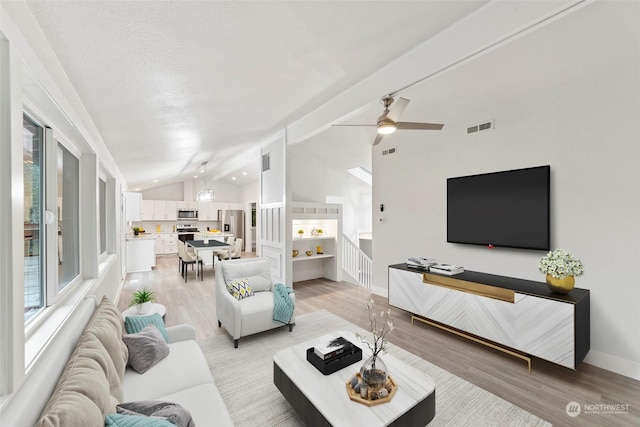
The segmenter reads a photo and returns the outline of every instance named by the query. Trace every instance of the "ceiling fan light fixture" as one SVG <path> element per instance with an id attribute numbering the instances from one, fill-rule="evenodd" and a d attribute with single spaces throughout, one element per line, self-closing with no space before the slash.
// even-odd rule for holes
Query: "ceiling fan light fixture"
<path id="1" fill-rule="evenodd" d="M 390 134 L 395 132 L 397 128 L 395 122 L 389 119 L 385 118 L 382 119 L 377 122 L 377 133 L 385 135 Z"/>

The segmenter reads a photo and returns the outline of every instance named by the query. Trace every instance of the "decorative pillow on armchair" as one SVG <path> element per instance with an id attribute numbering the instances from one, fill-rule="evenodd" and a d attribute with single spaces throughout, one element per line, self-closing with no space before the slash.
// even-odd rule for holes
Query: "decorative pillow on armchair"
<path id="1" fill-rule="evenodd" d="M 168 345 L 155 325 L 149 323 L 141 332 L 134 334 L 127 334 L 123 335 L 123 340 L 127 346 L 129 351 L 129 364 L 137 373 L 142 374 L 148 370 L 169 354 L 170 350 Z"/>
<path id="2" fill-rule="evenodd" d="M 254 295 L 251 286 L 249 286 L 248 281 L 245 277 L 244 279 L 239 279 L 226 284 L 226 286 L 229 292 L 235 299 L 240 300 Z"/>

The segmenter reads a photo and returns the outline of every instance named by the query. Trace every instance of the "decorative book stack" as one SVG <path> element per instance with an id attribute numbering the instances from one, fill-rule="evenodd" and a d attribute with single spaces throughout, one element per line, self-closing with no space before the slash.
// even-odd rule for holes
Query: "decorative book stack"
<path id="1" fill-rule="evenodd" d="M 321 372 L 326 376 L 362 359 L 362 351 L 361 349 L 342 337 L 338 337 L 325 344 L 307 349 L 307 360 L 311 363 Z"/>
<path id="2" fill-rule="evenodd" d="M 408 258 L 407 262 L 407 266 L 413 268 L 426 270 L 431 266 L 437 263 L 437 260 L 433 258 L 414 257 Z"/>
<path id="3" fill-rule="evenodd" d="M 447 264 L 435 264 L 429 267 L 430 272 L 447 275 L 455 275 L 464 272 L 464 268 L 460 266 L 455 266 Z"/>

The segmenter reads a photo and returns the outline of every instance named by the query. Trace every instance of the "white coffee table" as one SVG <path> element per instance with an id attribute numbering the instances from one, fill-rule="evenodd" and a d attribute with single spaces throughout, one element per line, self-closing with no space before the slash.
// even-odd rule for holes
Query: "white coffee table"
<path id="1" fill-rule="evenodd" d="M 155 313 L 160 314 L 164 321 L 166 312 L 166 308 L 164 305 L 157 303 L 152 303 L 148 311 L 144 313 L 138 313 L 136 305 L 129 308 L 122 312 L 123 318 L 129 316 L 146 316 L 151 315 Z"/>
<path id="2" fill-rule="evenodd" d="M 368 348 L 363 344 L 350 332 L 339 331 L 279 351 L 274 356 L 274 383 L 283 395 L 307 425 L 358 426 L 384 426 L 388 425 L 407 426 L 424 426 L 432 420 L 435 414 L 435 383 L 430 376 L 389 354 L 381 355 L 389 372 L 398 386 L 398 390 L 391 401 L 371 407 L 350 400 L 345 385 L 348 380 L 359 370 L 362 364 L 371 354 Z M 355 363 L 332 374 L 325 376 L 306 360 L 306 349 L 323 344 L 340 335 L 363 349 L 363 360 Z"/>

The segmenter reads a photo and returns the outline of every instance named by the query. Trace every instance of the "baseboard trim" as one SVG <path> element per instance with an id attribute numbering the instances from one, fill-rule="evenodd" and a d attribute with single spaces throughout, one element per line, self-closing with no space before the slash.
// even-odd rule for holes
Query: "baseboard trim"
<path id="1" fill-rule="evenodd" d="M 601 352 L 591 349 L 584 360 L 584 362 L 597 367 L 625 376 L 636 380 L 640 380 L 640 363 Z"/>
<path id="2" fill-rule="evenodd" d="M 373 293 L 380 296 L 388 298 L 388 288 L 382 288 L 374 286 L 373 285 L 371 289 L 372 293 Z"/>

